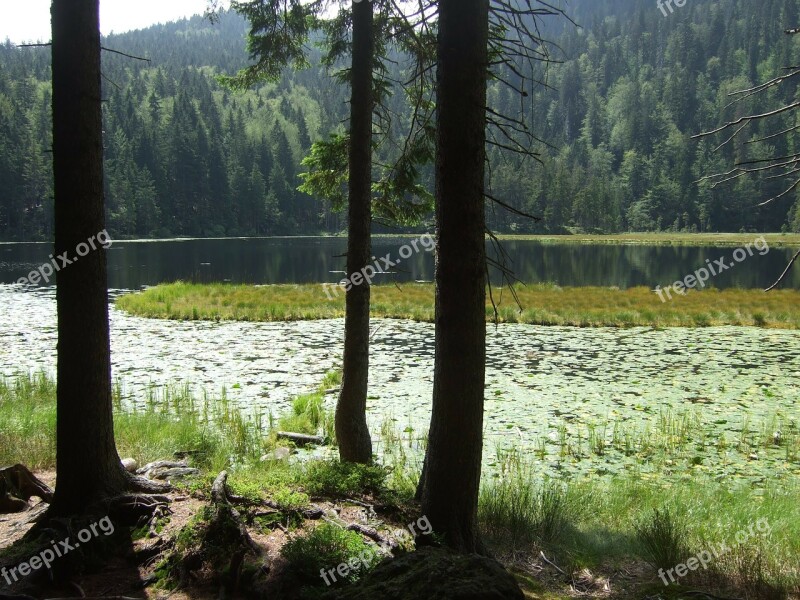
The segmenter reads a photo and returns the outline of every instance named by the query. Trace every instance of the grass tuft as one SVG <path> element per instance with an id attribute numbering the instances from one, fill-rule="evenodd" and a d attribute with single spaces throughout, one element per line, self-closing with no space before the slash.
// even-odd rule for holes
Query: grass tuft
<path id="1" fill-rule="evenodd" d="M 689 555 L 687 545 L 685 528 L 666 507 L 662 510 L 656 509 L 647 517 L 635 525 L 637 538 L 641 545 L 645 560 L 656 569 L 668 569 L 684 562 Z"/>

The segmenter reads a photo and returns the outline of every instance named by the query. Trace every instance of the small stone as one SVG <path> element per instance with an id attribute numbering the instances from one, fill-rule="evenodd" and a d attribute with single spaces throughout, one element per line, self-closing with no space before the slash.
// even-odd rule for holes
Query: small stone
<path id="1" fill-rule="evenodd" d="M 262 456 L 260 460 L 261 462 L 286 460 L 290 457 L 292 452 L 290 448 L 282 447 L 278 447 L 269 453 Z"/>
<path id="2" fill-rule="evenodd" d="M 132 458 L 126 458 L 121 461 L 122 465 L 127 472 L 131 473 L 135 473 L 138 468 L 138 464 L 136 460 Z"/>

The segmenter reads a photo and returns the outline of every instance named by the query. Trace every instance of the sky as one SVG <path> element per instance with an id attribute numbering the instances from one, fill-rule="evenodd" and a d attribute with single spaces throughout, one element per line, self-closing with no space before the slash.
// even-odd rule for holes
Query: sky
<path id="1" fill-rule="evenodd" d="M 106 35 L 112 32 L 118 33 L 143 28 L 156 23 L 162 23 L 205 12 L 208 0 L 100 0 L 101 32 Z M 0 0 L 2 18 L 0 18 L 0 44 L 8 38 L 15 43 L 50 40 L 50 8 L 51 0 Z"/>

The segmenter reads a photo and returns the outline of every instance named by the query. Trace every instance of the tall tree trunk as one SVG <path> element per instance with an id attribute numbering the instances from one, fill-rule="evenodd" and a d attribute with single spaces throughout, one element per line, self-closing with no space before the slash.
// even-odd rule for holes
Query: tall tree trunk
<path id="1" fill-rule="evenodd" d="M 369 0 L 353 3 L 352 85 L 349 162 L 349 227 L 347 261 L 347 272 L 352 284 L 346 295 L 345 337 L 342 387 L 337 406 L 335 424 L 340 457 L 343 462 L 368 463 L 372 460 L 372 444 L 366 421 L 366 406 L 369 364 L 370 294 L 370 281 L 358 281 L 361 270 L 371 263 L 371 212 L 372 116 L 374 105 L 372 68 L 374 56 L 373 7 Z"/>
<path id="2" fill-rule="evenodd" d="M 466 553 L 478 550 L 477 507 L 481 468 L 485 362 L 485 298 L 486 290 L 484 189 L 488 20 L 489 0 L 440 0 L 438 44 L 436 198 L 437 250 L 436 279 L 436 338 L 433 407 L 426 460 L 419 492 L 424 513 L 449 546 Z"/>
<path id="3" fill-rule="evenodd" d="M 57 256 L 63 255 L 74 263 L 61 267 L 57 274 L 58 343 L 57 354 L 57 484 L 49 516 L 81 515 L 93 502 L 125 490 L 127 480 L 115 447 L 112 414 L 106 256 L 104 248 L 95 238 L 105 230 L 103 186 L 99 9 L 98 0 L 52 0 L 53 151 L 55 204 L 55 248 Z M 87 250 L 88 254 L 76 259 L 77 253 Z M 96 250 L 87 244 L 93 239 Z"/>

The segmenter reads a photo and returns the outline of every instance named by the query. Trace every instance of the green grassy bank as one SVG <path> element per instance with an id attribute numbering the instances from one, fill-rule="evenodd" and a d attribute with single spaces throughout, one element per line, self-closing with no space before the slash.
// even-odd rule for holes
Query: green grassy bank
<path id="1" fill-rule="evenodd" d="M 657 568 L 670 569 L 705 551 L 727 549 L 679 582 L 687 589 L 735 590 L 740 597 L 781 598 L 800 592 L 800 489 L 797 482 L 766 480 L 758 487 L 737 485 L 727 480 L 678 481 L 665 475 L 645 480 L 632 473 L 595 481 L 543 480 L 525 459 L 512 452 L 494 477 L 484 477 L 479 506 L 480 527 L 494 553 L 512 567 L 536 557 L 541 549 L 576 581 L 588 570 L 599 580 L 622 569 L 632 574 L 629 580 L 639 588 L 666 591 L 657 575 Z M 170 457 L 175 450 L 190 451 L 194 466 L 200 467 L 204 475 L 187 486 L 206 489 L 219 469 L 229 469 L 233 491 L 243 495 L 268 498 L 294 512 L 316 497 L 352 498 L 364 493 L 379 494 L 383 502 L 409 502 L 418 473 L 405 463 L 351 469 L 331 460 L 283 461 L 258 458 L 275 447 L 274 429 L 288 427 L 325 434 L 329 425 L 322 403 L 322 389 L 338 382 L 331 374 L 314 393 L 297 399 L 288 415 L 280 417 L 243 416 L 222 398 L 197 397 L 184 387 L 150 393 L 136 401 L 137 411 L 122 406 L 132 400 L 115 393 L 117 443 L 123 456 L 132 456 L 141 462 Z M 22 462 L 38 471 L 55 468 L 55 384 L 48 376 L 34 374 L 0 381 L 0 463 Z M 286 555 L 306 563 L 317 550 L 312 533 L 287 549 Z M 542 596 L 542 582 L 531 578 L 527 587 L 537 592 L 533 597 L 568 597 L 552 588 Z M 286 527 L 300 531 L 301 523 L 287 519 Z"/>
<path id="2" fill-rule="evenodd" d="M 673 299 L 663 303 L 652 290 L 642 287 L 626 289 L 592 287 L 562 288 L 551 284 L 515 287 L 522 309 L 516 305 L 509 289 L 493 289 L 493 295 L 498 307 L 497 317 L 500 322 L 540 325 L 591 327 L 619 327 L 650 326 L 654 327 L 743 326 L 794 329 L 800 328 L 800 291 L 782 290 L 766 293 L 760 290 L 737 289 L 692 291 L 683 296 L 672 294 Z M 344 317 L 344 292 L 339 288 L 325 290 L 320 284 L 255 286 L 218 284 L 194 284 L 178 282 L 161 285 L 118 298 L 117 307 L 132 314 L 145 317 L 180 320 L 288 321 L 339 318 Z M 372 286 L 372 316 L 382 318 L 408 319 L 432 323 L 434 315 L 434 289 L 432 283 Z M 487 300 L 486 317 L 488 323 L 495 318 L 494 310 Z"/>

